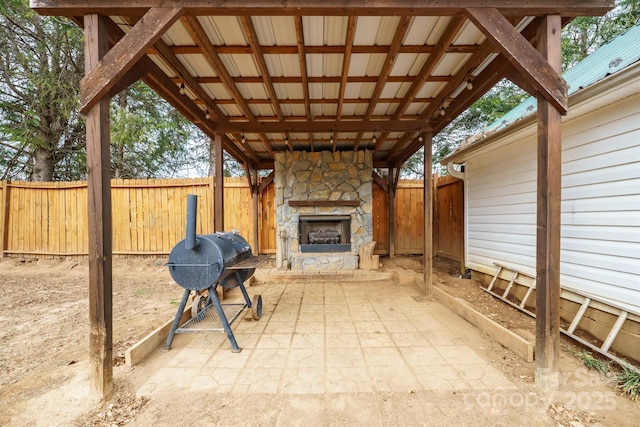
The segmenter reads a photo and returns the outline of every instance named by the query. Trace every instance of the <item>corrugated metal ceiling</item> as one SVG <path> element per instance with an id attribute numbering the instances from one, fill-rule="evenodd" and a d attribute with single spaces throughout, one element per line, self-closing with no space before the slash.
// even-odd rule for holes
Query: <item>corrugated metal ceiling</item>
<path id="1" fill-rule="evenodd" d="M 452 16 L 199 16 L 180 18 L 163 36 L 149 56 L 178 87 L 185 85 L 183 92 L 203 112 L 214 111 L 213 126 L 222 128 L 235 147 L 233 154 L 257 165 L 271 163 L 273 151 L 290 149 L 321 150 L 375 149 L 374 158 L 379 162 L 401 161 L 418 148 L 416 142 L 420 130 L 432 127 L 433 120 L 452 120 L 440 115 L 461 96 L 461 87 L 482 60 L 477 54 L 489 55 L 492 51 L 481 48 L 487 37 L 467 19 L 461 26 Z M 113 17 L 126 33 L 133 24 L 132 18 Z M 354 120 L 369 123 L 368 127 L 345 130 Z M 400 131 L 394 123 L 416 123 L 414 127 Z M 206 40 L 193 39 L 199 28 L 205 33 Z M 265 122 L 264 132 L 247 124 Z M 281 123 L 277 129 L 266 124 Z M 190 75 L 181 75 L 180 67 Z"/>

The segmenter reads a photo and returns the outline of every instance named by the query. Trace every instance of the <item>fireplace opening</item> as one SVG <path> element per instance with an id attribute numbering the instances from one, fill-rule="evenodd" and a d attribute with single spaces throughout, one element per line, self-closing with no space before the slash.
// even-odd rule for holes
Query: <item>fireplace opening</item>
<path id="1" fill-rule="evenodd" d="M 299 218 L 299 241 L 300 252 L 351 252 L 351 218 L 347 215 L 301 215 Z"/>

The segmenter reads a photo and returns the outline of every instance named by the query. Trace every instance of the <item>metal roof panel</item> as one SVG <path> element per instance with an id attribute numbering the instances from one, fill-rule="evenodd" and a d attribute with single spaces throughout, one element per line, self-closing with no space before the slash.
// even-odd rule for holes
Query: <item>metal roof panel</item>
<path id="1" fill-rule="evenodd" d="M 430 17 L 417 16 L 413 18 L 403 44 L 408 45 L 425 45 L 434 27 L 437 23 L 440 17 L 428 16 Z"/>
<path id="2" fill-rule="evenodd" d="M 197 54 L 187 54 L 183 55 L 175 55 L 180 61 L 190 72 L 192 76 L 199 77 L 216 77 L 215 71 L 211 68 L 209 64 L 203 55 Z"/>
<path id="3" fill-rule="evenodd" d="M 209 83 L 207 84 L 201 84 L 201 86 L 213 99 L 226 100 L 232 99 L 227 90 L 225 86 L 221 83 Z"/>
<path id="4" fill-rule="evenodd" d="M 190 46 L 194 44 L 194 42 L 189 35 L 184 26 L 178 21 L 172 25 L 162 37 L 162 41 L 169 46 Z"/>

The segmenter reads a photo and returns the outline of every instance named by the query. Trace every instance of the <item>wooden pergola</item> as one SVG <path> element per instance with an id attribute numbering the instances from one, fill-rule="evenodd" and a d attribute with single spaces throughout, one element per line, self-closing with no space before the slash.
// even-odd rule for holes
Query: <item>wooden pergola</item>
<path id="1" fill-rule="evenodd" d="M 262 186 L 257 184 L 258 169 L 273 169 L 275 152 L 300 150 L 319 151 L 372 150 L 375 167 L 390 170 L 386 180 L 374 173 L 374 179 L 389 193 L 391 222 L 393 217 L 393 197 L 400 167 L 411 155 L 424 146 L 426 172 L 431 168 L 432 138 L 501 79 L 506 77 L 538 99 L 538 137 L 536 382 L 545 389 L 557 387 L 559 375 L 559 316 L 561 136 L 560 117 L 567 112 L 567 86 L 560 74 L 561 54 L 560 31 L 573 17 L 602 15 L 614 6 L 614 0 L 532 0 L 528 2 L 468 0 L 423 1 L 411 0 L 380 0 L 367 2 L 346 0 L 253 0 L 172 0 L 31 0 L 31 7 L 42 15 L 66 16 L 85 29 L 85 76 L 81 83 L 80 103 L 87 120 L 87 160 L 89 193 L 90 349 L 92 392 L 103 398 L 112 391 L 112 274 L 109 101 L 112 96 L 140 78 L 211 138 L 216 160 L 216 189 L 222 189 L 222 153 L 224 149 L 245 166 L 253 190 L 255 211 Z M 425 293 L 431 285 L 431 174 L 425 172 Z M 215 191 L 215 228 L 222 227 L 222 191 Z"/>

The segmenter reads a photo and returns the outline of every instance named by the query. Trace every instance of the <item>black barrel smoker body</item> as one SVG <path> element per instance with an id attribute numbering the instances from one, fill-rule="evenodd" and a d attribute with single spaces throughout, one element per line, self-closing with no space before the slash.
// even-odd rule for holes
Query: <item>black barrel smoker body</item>
<path id="1" fill-rule="evenodd" d="M 262 258 L 253 256 L 250 246 L 244 238 L 235 232 L 219 232 L 212 234 L 196 236 L 197 197 L 189 194 L 187 201 L 187 215 L 186 238 L 175 245 L 170 254 L 168 265 L 170 273 L 175 282 L 185 290 L 164 347 L 166 350 L 170 349 L 175 333 L 214 332 L 225 332 L 234 352 L 240 351 L 230 326 L 246 308 L 251 308 L 253 320 L 259 320 L 262 313 L 262 298 L 257 294 L 251 302 L 243 282 L 251 277 Z M 239 287 L 244 298 L 244 303 L 221 304 L 218 291 L 222 296 L 224 289 Z M 192 292 L 196 294 L 193 300 L 190 319 L 180 326 L 187 302 Z M 215 309 L 215 314 L 210 315 L 211 308 Z M 223 328 L 216 327 L 219 322 Z M 226 313 L 230 313 L 230 320 Z"/>

